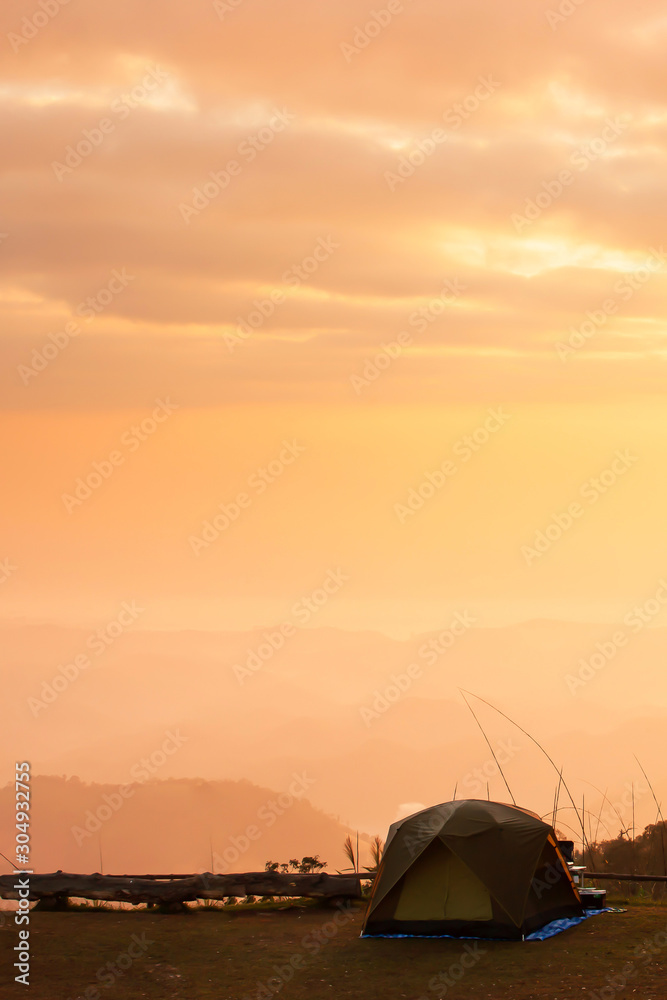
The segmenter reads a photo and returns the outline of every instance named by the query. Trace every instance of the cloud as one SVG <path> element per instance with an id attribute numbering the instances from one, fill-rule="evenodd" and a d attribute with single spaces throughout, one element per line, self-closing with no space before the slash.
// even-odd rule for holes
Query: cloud
<path id="1" fill-rule="evenodd" d="M 202 398 L 189 384 L 218 385 L 222 398 L 303 393 L 307 382 L 335 397 L 355 370 L 453 278 L 467 286 L 459 304 L 410 347 L 382 383 L 405 400 L 430 392 L 433 380 L 464 374 L 468 391 L 476 392 L 491 364 L 510 394 L 537 384 L 557 397 L 565 390 L 554 343 L 600 304 L 629 269 L 638 266 L 662 236 L 656 205 L 664 195 L 665 119 L 653 88 L 661 63 L 662 14 L 655 2 L 603 19 L 591 0 L 553 28 L 545 10 L 521 0 L 508 11 L 474 3 L 409 1 L 387 27 L 346 61 L 341 46 L 363 37 L 370 10 L 358 0 L 318 4 L 305 21 L 301 4 L 247 0 L 228 9 L 209 3 L 158 5 L 67 4 L 13 55 L 0 97 L 0 124 L 7 143 L 2 179 L 9 196 L 1 245 L 6 287 L 2 304 L 6 349 L 12 359 L 29 354 L 120 266 L 137 279 L 31 389 L 32 397 L 56 405 L 110 404 L 116 390 L 100 391 L 107 371 L 133 366 L 120 397 L 159 382 L 179 385 L 185 398 Z M 617 364 L 632 356 L 627 391 L 654 390 L 648 357 L 661 357 L 664 277 L 659 274 L 583 348 L 588 382 L 618 391 Z M 220 351 L 219 337 L 238 326 L 323 237 L 341 245 L 263 324 L 233 360 Z M 235 161 L 239 168 L 224 189 L 210 195 L 212 179 Z M 28 4 L 5 24 L 15 34 L 32 11 Z M 9 372 L 9 405 L 25 405 Z M 562 170 L 569 170 L 573 180 L 557 192 Z M 182 206 L 203 205 L 185 220 Z M 279 114 L 285 127 L 266 131 Z"/>
<path id="2" fill-rule="evenodd" d="M 409 802 L 405 803 L 401 803 L 397 808 L 396 813 L 392 822 L 396 822 L 410 815 L 426 808 L 425 803 L 415 802 Z"/>

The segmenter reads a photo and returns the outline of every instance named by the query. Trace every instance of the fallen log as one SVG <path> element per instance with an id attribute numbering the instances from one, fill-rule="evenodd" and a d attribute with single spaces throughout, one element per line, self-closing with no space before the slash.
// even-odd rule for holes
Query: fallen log
<path id="1" fill-rule="evenodd" d="M 585 879 L 603 879 L 619 881 L 650 882 L 667 882 L 667 875 L 619 874 L 607 872 L 602 873 L 585 871 L 584 875 Z"/>
<path id="2" fill-rule="evenodd" d="M 182 879 L 196 877 L 191 873 L 144 874 L 140 875 L 118 874 L 109 873 L 106 877 L 115 878 L 158 880 Z M 343 875 L 348 878 L 364 880 L 373 880 L 376 875 L 376 871 L 370 872 L 337 872 L 336 875 Z"/>
<path id="3" fill-rule="evenodd" d="M 228 897 L 267 896 L 327 898 L 361 898 L 361 885 L 357 876 L 335 875 L 325 873 L 305 874 L 262 872 L 219 874 L 205 873 L 165 879 L 94 874 L 87 875 L 58 872 L 46 874 L 26 874 L 0 876 L 0 898 L 19 899 L 17 880 L 28 880 L 29 900 L 52 901 L 60 906 L 69 898 L 123 902 L 135 905 L 143 903 L 162 905 L 181 904 L 202 899 L 221 900 Z"/>

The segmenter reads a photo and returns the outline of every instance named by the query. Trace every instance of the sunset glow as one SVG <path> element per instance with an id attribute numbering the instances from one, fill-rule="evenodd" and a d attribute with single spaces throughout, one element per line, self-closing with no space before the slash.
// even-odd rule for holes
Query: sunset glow
<path id="1" fill-rule="evenodd" d="M 667 497 L 667 239 L 663 209 L 667 156 L 664 68 L 667 20 L 657 0 L 620 4 L 469 0 L 393 0 L 374 9 L 358 0 L 51 1 L 50 9 L 21 0 L 3 10 L 1 285 L 3 481 L 8 485 L 0 512 L 2 625 L 9 637 L 13 721 L 3 752 L 30 754 L 37 773 L 120 783 L 136 760 L 180 724 L 191 739 L 157 777 L 242 780 L 280 790 L 302 766 L 322 774 L 307 796 L 318 809 L 370 834 L 383 831 L 405 803 L 438 801 L 486 751 L 457 691 L 472 684 L 548 733 L 571 768 L 603 787 L 632 782 L 634 748 L 666 779 L 659 732 L 667 709 L 664 656 Z M 415 658 L 420 645 L 465 612 L 476 622 L 434 674 L 368 731 L 359 711 Z M 132 601 L 143 610 L 94 667 L 42 712 L 29 701 Z M 578 696 L 565 680 L 646 601 L 656 601 L 637 639 Z M 553 799 L 553 776 L 537 778 L 528 752 L 514 766 L 530 803 L 547 810 Z M 241 684 L 233 671 L 286 622 L 296 635 Z M 383 760 L 401 761 L 413 754 L 393 786 Z M 426 736 L 446 763 L 426 766 Z M 643 823 L 654 820 L 653 800 L 638 805 Z M 346 775 L 357 768 L 364 789 L 349 790 Z M 410 768 L 430 775 L 413 791 Z"/>

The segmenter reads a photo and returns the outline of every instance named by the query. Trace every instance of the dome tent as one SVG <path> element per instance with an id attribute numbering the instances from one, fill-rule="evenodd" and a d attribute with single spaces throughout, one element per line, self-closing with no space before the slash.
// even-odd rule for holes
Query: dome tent
<path id="1" fill-rule="evenodd" d="M 531 811 L 516 806 L 484 800 L 469 799 L 443 803 L 420 811 L 391 825 L 361 936 L 396 935 L 458 936 L 519 939 L 556 919 L 583 916 L 584 910 L 552 828 Z"/>

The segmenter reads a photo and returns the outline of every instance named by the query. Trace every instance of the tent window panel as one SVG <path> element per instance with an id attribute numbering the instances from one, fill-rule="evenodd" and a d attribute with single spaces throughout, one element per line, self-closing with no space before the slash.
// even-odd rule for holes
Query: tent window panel
<path id="1" fill-rule="evenodd" d="M 401 892 L 394 915 L 396 920 L 468 920 L 479 921 L 492 920 L 493 914 L 490 896 L 483 884 L 464 863 L 439 841 L 434 841 L 404 876 Z"/>

